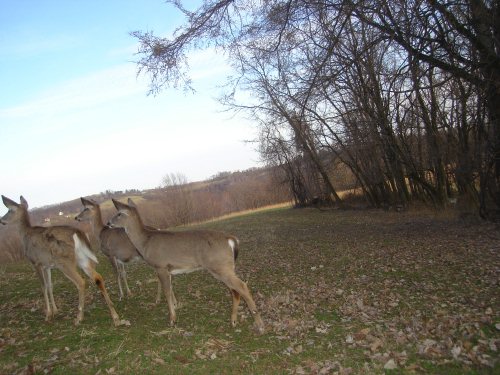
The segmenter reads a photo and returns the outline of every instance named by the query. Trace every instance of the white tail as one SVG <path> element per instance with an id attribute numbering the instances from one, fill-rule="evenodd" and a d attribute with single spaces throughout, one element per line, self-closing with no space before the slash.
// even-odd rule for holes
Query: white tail
<path id="1" fill-rule="evenodd" d="M 79 300 L 78 311 L 75 324 L 79 324 L 83 318 L 84 312 L 85 282 L 77 270 L 77 265 L 99 288 L 110 311 L 114 324 L 119 325 L 120 321 L 106 290 L 102 276 L 94 270 L 97 259 L 90 249 L 90 245 L 85 234 L 75 228 L 68 226 L 59 226 L 45 227 L 31 226 L 28 213 L 28 204 L 22 196 L 20 205 L 7 197 L 2 196 L 3 202 L 9 210 L 0 220 L 0 224 L 17 224 L 24 246 L 24 254 L 33 264 L 41 280 L 46 308 L 46 321 L 50 320 L 58 311 L 53 295 L 51 276 L 51 269 L 56 268 L 63 272 L 66 277 L 74 283 L 78 290 Z"/>
<path id="2" fill-rule="evenodd" d="M 142 259 L 142 257 L 130 240 L 125 232 L 123 228 L 111 228 L 103 224 L 101 210 L 99 204 L 91 200 L 84 198 L 80 198 L 84 208 L 74 219 L 78 221 L 90 221 L 94 233 L 98 240 L 98 246 L 102 252 L 109 260 L 116 274 L 119 291 L 119 298 L 121 301 L 124 296 L 122 282 L 128 297 L 132 294 L 128 285 L 127 276 L 125 265 L 137 259 Z M 161 299 L 161 285 L 159 279 L 156 298 L 156 303 L 159 303 Z"/>
<path id="3" fill-rule="evenodd" d="M 94 268 L 91 262 L 98 263 L 98 261 L 96 257 L 87 246 L 86 243 L 81 241 L 78 234 L 74 232 L 73 237 L 75 244 L 75 248 L 74 246 L 77 262 L 80 268 L 90 277 L 92 276 L 91 270 Z"/>
<path id="4" fill-rule="evenodd" d="M 225 283 L 230 290 L 233 300 L 233 306 L 231 316 L 231 324 L 235 327 L 237 320 L 237 310 L 242 296 L 254 317 L 257 330 L 261 333 L 264 331 L 264 325 L 248 287 L 235 273 L 235 259 L 238 253 L 238 241 L 236 237 L 213 231 L 186 231 L 178 232 L 151 230 L 145 227 L 135 205 L 129 200 L 129 205 L 113 200 L 118 212 L 109 222 L 110 226 L 124 228 L 130 239 L 147 263 L 155 269 L 161 281 L 168 304 L 171 324 L 176 322 L 175 306 L 171 291 L 171 275 L 174 274 L 190 272 L 201 269 L 205 269 L 216 278 Z"/>

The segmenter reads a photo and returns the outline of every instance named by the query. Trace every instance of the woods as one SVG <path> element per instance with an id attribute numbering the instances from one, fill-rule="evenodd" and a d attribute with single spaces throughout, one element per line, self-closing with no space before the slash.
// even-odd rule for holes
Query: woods
<path id="1" fill-rule="evenodd" d="M 297 204 L 306 204 L 314 199 L 337 205 L 343 204 L 336 190 L 342 181 L 337 175 L 339 165 L 349 168 L 368 202 L 374 207 L 405 206 L 415 201 L 422 201 L 442 208 L 455 199 L 487 219 L 498 220 L 500 204 L 500 6 L 494 1 L 389 1 L 379 0 L 283 1 L 205 1 L 197 10 L 189 10 L 179 1 L 170 2 L 186 16 L 186 22 L 169 39 L 157 36 L 152 32 L 137 31 L 132 33 L 140 42 L 138 68 L 151 77 L 151 93 L 158 94 L 166 87 L 190 86 L 188 67 L 189 53 L 196 49 L 213 48 L 227 57 L 236 73 L 227 79 L 227 92 L 221 100 L 227 107 L 250 114 L 259 125 L 261 154 L 266 163 L 281 167 Z"/>

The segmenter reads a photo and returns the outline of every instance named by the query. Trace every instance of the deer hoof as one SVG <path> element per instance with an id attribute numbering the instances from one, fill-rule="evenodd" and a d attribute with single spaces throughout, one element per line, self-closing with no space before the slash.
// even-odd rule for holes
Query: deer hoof
<path id="1" fill-rule="evenodd" d="M 265 333 L 265 329 L 264 324 L 261 319 L 258 319 L 255 323 L 254 327 L 258 334 L 262 334 Z"/>

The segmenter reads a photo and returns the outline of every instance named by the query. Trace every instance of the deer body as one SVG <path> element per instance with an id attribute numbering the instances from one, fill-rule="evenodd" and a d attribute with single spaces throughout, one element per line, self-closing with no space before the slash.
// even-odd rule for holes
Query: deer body
<path id="1" fill-rule="evenodd" d="M 57 226 L 47 227 L 31 226 L 27 209 L 28 205 L 22 196 L 20 205 L 6 197 L 2 196 L 3 202 L 9 210 L 0 220 L 2 224 L 16 223 L 23 242 L 24 254 L 33 265 L 42 283 L 42 289 L 44 296 L 46 308 L 46 321 L 50 320 L 58 311 L 54 301 L 52 289 L 51 269 L 55 268 L 60 270 L 70 280 L 74 283 L 78 290 L 79 296 L 79 303 L 77 317 L 74 324 L 79 324 L 83 318 L 85 290 L 85 281 L 77 270 L 79 268 L 98 286 L 110 311 L 114 324 L 119 325 L 120 321 L 106 290 L 102 276 L 95 269 L 97 259 L 90 249 L 90 244 L 85 234 L 76 228 L 65 226 Z"/>
<path id="2" fill-rule="evenodd" d="M 84 209 L 75 219 L 79 221 L 89 220 L 96 236 L 98 240 L 98 246 L 101 250 L 103 254 L 107 256 L 117 276 L 118 288 L 119 286 L 120 301 L 124 295 L 122 285 L 122 280 L 125 287 L 126 292 L 129 297 L 132 294 L 129 288 L 126 274 L 125 265 L 132 262 L 143 258 L 129 238 L 123 228 L 111 228 L 103 224 L 102 216 L 100 207 L 97 203 L 85 198 L 81 198 Z M 159 303 L 161 299 L 161 286 L 159 280 L 156 299 L 156 303 Z"/>
<path id="3" fill-rule="evenodd" d="M 152 230 L 145 227 L 135 205 L 129 200 L 129 205 L 113 200 L 118 212 L 107 224 L 113 227 L 123 227 L 130 239 L 146 262 L 156 270 L 162 284 L 169 308 L 170 320 L 172 326 L 176 321 L 176 316 L 174 302 L 171 292 L 171 275 L 196 271 L 202 269 L 206 270 L 219 280 L 225 283 L 230 290 L 233 298 L 233 307 L 231 317 L 231 323 L 235 327 L 237 319 L 237 311 L 240 300 L 240 296 L 243 297 L 254 317 L 257 330 L 262 333 L 264 329 L 263 323 L 247 285 L 235 275 L 235 261 L 238 251 L 238 240 L 234 237 L 221 232 L 203 230 L 175 232 Z"/>

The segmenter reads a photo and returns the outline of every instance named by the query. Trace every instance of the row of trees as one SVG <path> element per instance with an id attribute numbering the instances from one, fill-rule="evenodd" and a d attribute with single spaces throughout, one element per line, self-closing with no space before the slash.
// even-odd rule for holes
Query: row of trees
<path id="1" fill-rule="evenodd" d="M 290 198 L 285 189 L 277 188 L 271 169 L 255 169 L 246 171 L 221 174 L 208 181 L 189 183 L 186 176 L 181 173 L 170 173 L 164 176 L 161 187 L 151 191 L 144 195 L 144 199 L 139 204 L 140 209 L 149 225 L 160 228 L 172 227 L 202 221 L 235 212 L 255 209 L 260 207 L 282 202 L 289 202 Z"/>
<path id="2" fill-rule="evenodd" d="M 235 109 L 248 111 L 260 124 L 260 144 L 262 156 L 268 163 L 282 168 L 297 202 L 306 203 L 316 196 L 327 202 L 341 204 L 334 167 L 342 163 L 350 169 L 369 202 L 375 206 L 406 204 L 417 198 L 442 207 L 453 196 L 475 203 L 483 216 L 493 218 L 500 209 L 500 5 L 497 1 L 459 0 L 314 0 L 240 0 L 206 0 L 194 12 L 184 8 L 180 0 L 173 0 L 173 4 L 186 15 L 187 22 L 169 39 L 158 37 L 149 31 L 132 33 L 141 42 L 139 70 L 151 74 L 151 92 L 156 94 L 166 86 L 190 85 L 187 73 L 187 54 L 194 48 L 214 47 L 226 53 L 237 74 L 228 80 L 229 85 L 223 103 Z M 240 90 L 250 91 L 254 101 L 238 101 Z"/>

